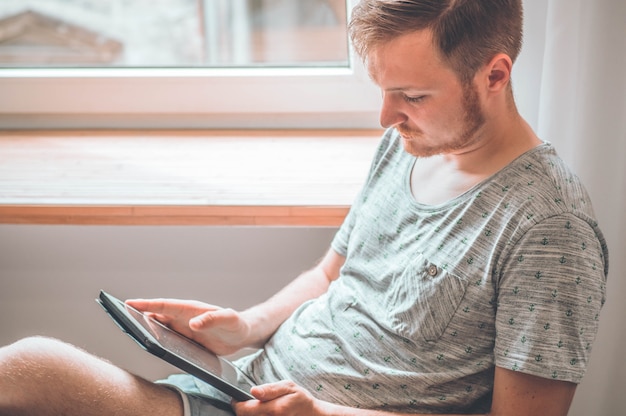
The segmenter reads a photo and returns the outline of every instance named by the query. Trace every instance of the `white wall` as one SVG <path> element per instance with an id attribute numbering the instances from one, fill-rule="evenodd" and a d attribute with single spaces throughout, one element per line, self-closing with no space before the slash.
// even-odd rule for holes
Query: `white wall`
<path id="1" fill-rule="evenodd" d="M 136 297 L 172 297 L 201 300 L 223 306 L 244 308 L 267 298 L 301 271 L 312 266 L 325 252 L 336 229 L 330 228 L 111 227 L 107 226 L 54 226 L 0 225 L 0 346 L 26 336 L 38 334 L 56 337 L 79 346 L 150 379 L 164 376 L 175 369 L 144 352 L 119 330 L 94 300 L 102 288 L 121 298 Z"/>

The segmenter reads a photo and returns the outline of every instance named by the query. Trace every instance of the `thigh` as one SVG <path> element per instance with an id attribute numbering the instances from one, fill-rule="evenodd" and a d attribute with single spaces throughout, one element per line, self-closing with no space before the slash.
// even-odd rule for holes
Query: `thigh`
<path id="1" fill-rule="evenodd" d="M 22 340 L 0 350 L 0 389 L 3 393 L 0 399 L 0 415 L 9 408 L 11 414 L 64 415 L 122 415 L 181 416 L 183 411 L 181 397 L 175 392 L 165 387 L 154 384 L 127 372 L 102 359 L 96 357 L 68 344 L 48 338 L 36 337 Z"/>

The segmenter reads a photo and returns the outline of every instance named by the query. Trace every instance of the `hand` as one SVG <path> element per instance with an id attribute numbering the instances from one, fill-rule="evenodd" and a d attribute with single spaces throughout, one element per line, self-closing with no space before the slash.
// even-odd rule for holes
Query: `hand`
<path id="1" fill-rule="evenodd" d="M 231 309 L 226 309 L 196 301 L 192 301 L 169 299 L 134 299 L 125 301 L 128 305 L 152 317 L 167 326 L 204 346 L 218 355 L 226 355 L 231 354 L 246 346 L 246 340 L 250 333 L 250 326 L 239 313 Z"/>
<path id="2" fill-rule="evenodd" d="M 241 402 L 233 402 L 233 408 L 238 416 L 246 416 L 250 415 L 259 416 L 281 416 L 286 415 L 290 416 L 299 415 L 313 416 L 322 414 L 323 402 L 316 399 L 307 391 L 303 388 L 290 381 L 282 381 L 280 382 L 253 387 L 250 393 L 258 400 L 252 400 Z"/>

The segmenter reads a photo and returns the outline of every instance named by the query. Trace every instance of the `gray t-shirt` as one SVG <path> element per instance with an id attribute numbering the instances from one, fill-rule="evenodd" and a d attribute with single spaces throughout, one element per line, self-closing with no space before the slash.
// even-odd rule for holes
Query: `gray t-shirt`
<path id="1" fill-rule="evenodd" d="M 302 305 L 277 331 L 263 350 L 239 364 L 260 383 L 289 379 L 310 390 L 317 398 L 349 406 L 401 412 L 439 413 L 484 411 L 489 410 L 495 365 L 537 376 L 578 383 L 584 374 L 598 326 L 598 317 L 604 300 L 608 257 L 607 246 L 597 225 L 587 193 L 547 142 L 525 153 L 501 171 L 453 200 L 435 206 L 418 204 L 412 197 L 409 180 L 415 158 L 404 151 L 396 131 L 390 129 L 384 136 L 365 185 L 333 241 L 332 248 L 347 258 L 339 279 L 331 285 L 327 293 Z"/>

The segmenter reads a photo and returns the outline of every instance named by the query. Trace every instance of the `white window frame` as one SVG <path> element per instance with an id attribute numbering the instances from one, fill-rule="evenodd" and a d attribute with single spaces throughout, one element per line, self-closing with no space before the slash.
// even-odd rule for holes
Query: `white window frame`
<path id="1" fill-rule="evenodd" d="M 348 68 L 279 68 L 219 69 L 197 68 L 170 69 L 110 68 L 60 69 L 0 69 L 0 129 L 39 128 L 325 128 L 378 128 L 379 90 L 371 81 L 359 57 L 351 50 Z"/>

